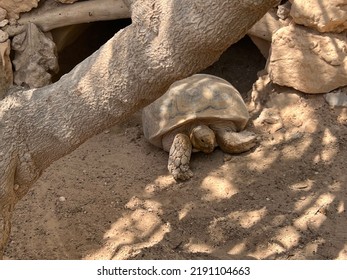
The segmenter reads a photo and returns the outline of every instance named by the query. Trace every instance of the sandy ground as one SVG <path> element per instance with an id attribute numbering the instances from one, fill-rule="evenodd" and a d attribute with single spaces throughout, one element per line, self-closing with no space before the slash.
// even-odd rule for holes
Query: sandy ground
<path id="1" fill-rule="evenodd" d="M 253 116 L 248 128 L 259 134 L 259 144 L 249 152 L 239 155 L 228 155 L 217 149 L 211 154 L 194 154 L 190 163 L 195 176 L 187 182 L 176 183 L 166 169 L 168 154 L 150 145 L 143 136 L 139 112 L 130 120 L 92 138 L 71 154 L 59 160 L 48 168 L 26 197 L 17 205 L 10 243 L 5 252 L 6 257 L 12 259 L 347 259 L 347 174 L 346 169 L 347 147 L 347 109 L 331 109 L 321 96 L 302 95 L 289 89 L 267 86 L 265 78 L 257 83 L 257 91 L 253 92 L 253 104 L 246 98 Z M 213 66 L 210 70 L 233 81 L 241 92 L 246 93 L 256 79 L 255 74 L 259 69 L 247 63 L 241 68 L 231 69 L 233 64 Z M 262 67 L 260 59 L 256 66 Z M 244 60 L 239 54 L 237 59 Z"/>

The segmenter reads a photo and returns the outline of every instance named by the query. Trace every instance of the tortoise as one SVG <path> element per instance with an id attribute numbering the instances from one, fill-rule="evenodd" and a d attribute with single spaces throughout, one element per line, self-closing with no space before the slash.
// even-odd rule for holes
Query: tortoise
<path id="1" fill-rule="evenodd" d="M 245 104 L 239 92 L 227 81 L 219 77 L 207 74 L 196 74 L 187 78 L 174 82 L 165 94 L 143 109 L 142 116 L 143 129 L 145 138 L 152 144 L 169 152 L 168 169 L 173 176 L 175 180 L 188 180 L 194 175 L 189 167 L 191 153 L 199 151 L 210 154 L 218 145 L 225 153 L 241 153 L 250 150 L 256 143 L 256 135 L 249 131 L 244 130 L 249 120 L 249 114 Z"/>

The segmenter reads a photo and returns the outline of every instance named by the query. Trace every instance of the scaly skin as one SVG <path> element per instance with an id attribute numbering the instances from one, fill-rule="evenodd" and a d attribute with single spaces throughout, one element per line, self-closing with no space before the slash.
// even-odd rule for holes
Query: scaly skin
<path id="1" fill-rule="evenodd" d="M 193 176 L 193 172 L 190 170 L 189 165 L 192 149 L 195 151 L 202 151 L 205 153 L 211 153 L 214 149 L 217 143 L 224 152 L 234 154 L 241 153 L 249 150 L 256 144 L 257 140 L 256 135 L 250 131 L 235 132 L 232 124 L 217 123 L 210 126 L 211 128 L 203 124 L 193 125 L 180 132 L 178 131 L 174 131 L 165 138 L 163 145 L 168 148 L 171 137 L 174 137 L 169 151 L 168 170 L 171 173 L 175 180 L 188 180 Z"/>
<path id="2" fill-rule="evenodd" d="M 223 152 L 232 154 L 236 154 L 245 152 L 249 150 L 256 145 L 257 141 L 257 135 L 250 131 L 245 130 L 240 132 L 236 132 L 236 127 L 232 122 L 228 123 L 224 122 L 217 122 L 209 126 L 214 132 L 216 137 L 217 143 Z"/>
<path id="3" fill-rule="evenodd" d="M 192 146 L 189 138 L 186 134 L 178 133 L 175 137 L 170 150 L 168 164 L 168 169 L 170 173 L 171 173 L 175 180 L 188 180 L 193 176 L 193 172 L 190 170 L 189 165 L 192 150 Z"/>
<path id="4" fill-rule="evenodd" d="M 220 130 L 216 132 L 216 134 L 217 142 L 222 151 L 226 153 L 233 154 L 237 154 L 245 152 L 249 150 L 255 146 L 257 142 L 257 135 L 252 132 L 245 130 L 246 131 L 237 132 L 222 130 Z"/>
<path id="5" fill-rule="evenodd" d="M 201 151 L 205 153 L 209 153 L 213 152 L 213 151 L 217 145 L 216 139 L 214 131 L 207 126 L 207 125 L 202 124 L 194 126 L 191 130 L 190 135 L 190 140 L 193 146 L 194 151 L 197 150 L 197 151 Z"/>

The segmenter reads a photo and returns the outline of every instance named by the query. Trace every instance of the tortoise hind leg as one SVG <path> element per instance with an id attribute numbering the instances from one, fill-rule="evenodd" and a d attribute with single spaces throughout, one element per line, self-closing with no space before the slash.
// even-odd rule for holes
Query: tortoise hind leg
<path id="1" fill-rule="evenodd" d="M 236 154 L 248 151 L 249 150 L 256 145 L 257 139 L 256 134 L 253 133 L 249 131 L 244 130 L 246 131 L 236 132 L 232 131 L 223 129 L 219 129 L 221 130 L 216 131 L 216 136 L 217 142 L 220 147 L 223 151 L 227 153 Z"/>
<path id="2" fill-rule="evenodd" d="M 175 180 L 187 180 L 191 178 L 193 174 L 189 167 L 189 164 L 192 150 L 192 146 L 189 138 L 186 134 L 178 133 L 175 137 L 171 146 L 169 154 L 168 167 L 169 172 L 172 174 Z"/>

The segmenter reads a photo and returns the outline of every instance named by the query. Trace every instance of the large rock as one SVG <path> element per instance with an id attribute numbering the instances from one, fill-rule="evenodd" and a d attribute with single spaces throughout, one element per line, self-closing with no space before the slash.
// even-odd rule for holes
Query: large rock
<path id="1" fill-rule="evenodd" d="M 312 27 L 321 32 L 341 32 L 347 29 L 347 0 L 292 0 L 291 15 L 296 23 L 304 25 L 310 27 Z"/>
<path id="2" fill-rule="evenodd" d="M 300 91 L 307 93 L 325 93 L 340 87 L 347 85 L 347 38 L 346 33 L 339 34 L 333 33 L 319 33 L 308 28 L 296 25 L 291 25 L 280 29 L 274 33 L 270 55 L 267 64 L 267 69 L 272 81 L 280 85 L 292 87 Z"/>
<path id="3" fill-rule="evenodd" d="M 32 88 L 37 88 L 42 87 L 51 83 L 51 78 L 52 74 L 57 72 L 59 68 L 56 53 L 56 48 L 50 33 L 48 32 L 44 33 L 33 23 L 29 23 L 26 31 L 16 36 L 12 40 L 12 48 L 15 52 L 15 57 L 12 61 L 15 70 L 14 75 L 14 83 L 21 86 L 26 85 Z"/>
<path id="4" fill-rule="evenodd" d="M 10 18 L 16 18 L 16 20 L 19 16 L 19 13 L 30 11 L 32 8 L 37 7 L 38 3 L 41 0 L 1 0 L 0 5 L 0 7 L 6 10 L 7 12 L 7 16 Z"/>

